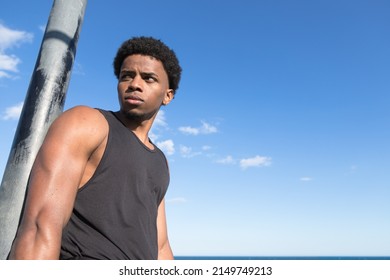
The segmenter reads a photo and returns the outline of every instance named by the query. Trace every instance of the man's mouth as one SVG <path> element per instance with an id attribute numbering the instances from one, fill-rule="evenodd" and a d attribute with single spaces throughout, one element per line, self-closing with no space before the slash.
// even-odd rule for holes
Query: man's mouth
<path id="1" fill-rule="evenodd" d="M 133 105 L 139 105 L 144 102 L 144 100 L 138 96 L 134 95 L 128 95 L 130 96 L 126 96 L 125 99 L 126 102 Z"/>

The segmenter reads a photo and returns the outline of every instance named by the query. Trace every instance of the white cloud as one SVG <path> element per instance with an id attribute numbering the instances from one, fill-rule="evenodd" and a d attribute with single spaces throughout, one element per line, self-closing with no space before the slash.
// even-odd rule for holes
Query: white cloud
<path id="1" fill-rule="evenodd" d="M 208 134 L 217 133 L 218 131 L 217 127 L 210 124 L 206 122 L 202 122 L 202 125 L 199 127 L 193 127 L 189 126 L 179 127 L 179 131 L 185 134 L 190 135 L 197 135 L 204 134 L 204 135 Z"/>
<path id="2" fill-rule="evenodd" d="M 154 121 L 154 126 L 167 127 L 166 117 L 165 116 L 165 112 L 163 110 L 159 110 L 159 112 L 158 112 L 156 117 Z"/>
<path id="3" fill-rule="evenodd" d="M 154 143 L 160 136 L 158 133 L 161 132 L 161 129 L 167 129 L 168 127 L 168 125 L 166 121 L 165 112 L 161 110 L 159 110 L 155 119 L 152 127 L 149 133 L 149 137 L 151 138 Z"/>
<path id="4" fill-rule="evenodd" d="M 17 67 L 20 62 L 21 62 L 19 58 L 13 55 L 7 55 L 0 53 L 0 69 L 2 70 L 9 71 L 14 72 L 18 72 Z M 5 71 L 1 71 L 3 72 Z"/>
<path id="5" fill-rule="evenodd" d="M 180 147 L 180 151 L 181 155 L 185 157 L 186 156 L 190 155 L 192 152 L 192 148 L 190 147 L 185 146 L 181 145 Z"/>
<path id="6" fill-rule="evenodd" d="M 200 129 L 201 134 L 209 134 L 216 133 L 218 131 L 216 127 L 209 124 L 205 122 L 202 122 L 202 127 Z"/>
<path id="7" fill-rule="evenodd" d="M 3 71 L 0 70 L 0 78 L 12 78 L 12 76 Z M 1 61 L 0 63 L 1 65 Z"/>
<path id="8" fill-rule="evenodd" d="M 218 160 L 215 162 L 222 164 L 235 164 L 236 161 L 235 161 L 233 157 L 229 155 L 229 156 L 226 157 Z"/>
<path id="9" fill-rule="evenodd" d="M 305 181 L 306 182 L 314 180 L 310 177 L 302 177 L 301 176 L 300 181 Z"/>
<path id="10" fill-rule="evenodd" d="M 18 119 L 20 116 L 23 106 L 23 102 L 22 102 L 18 104 L 17 105 L 6 108 L 5 112 L 2 117 L 3 120 L 16 119 Z"/>
<path id="11" fill-rule="evenodd" d="M 17 67 L 21 61 L 18 57 L 12 54 L 5 54 L 6 50 L 16 47 L 20 46 L 21 43 L 27 42 L 31 42 L 34 36 L 30 33 L 23 31 L 14 30 L 6 27 L 0 23 L 0 78 L 13 78 L 7 71 L 17 73 L 18 69 Z"/>
<path id="12" fill-rule="evenodd" d="M 185 134 L 194 135 L 198 135 L 199 133 L 199 129 L 197 128 L 195 128 L 188 126 L 184 127 L 179 127 L 179 131 Z"/>
<path id="13" fill-rule="evenodd" d="M 153 130 L 150 130 L 149 135 L 148 135 L 152 142 L 156 142 L 159 137 L 157 134 L 155 134 Z"/>
<path id="14" fill-rule="evenodd" d="M 31 42 L 33 38 L 33 34 L 23 31 L 13 30 L 4 26 L 4 25 L 0 23 L 0 51 L 2 52 L 7 49 L 11 48 L 15 46 L 19 46 L 22 42 Z"/>
<path id="15" fill-rule="evenodd" d="M 187 158 L 191 158 L 195 156 L 197 156 L 201 154 L 201 152 L 194 152 L 191 147 L 186 146 L 182 145 L 180 145 L 180 153 L 182 157 Z"/>
<path id="16" fill-rule="evenodd" d="M 242 169 L 246 169 L 250 167 L 259 167 L 272 165 L 271 164 L 272 159 L 270 157 L 258 156 L 258 155 L 256 156 L 251 158 L 241 159 L 240 161 L 240 165 Z"/>
<path id="17" fill-rule="evenodd" d="M 81 64 L 77 62 L 75 62 L 73 66 L 73 68 L 72 73 L 76 75 L 83 76 L 85 76 L 85 72 L 83 68 L 82 64 Z"/>
<path id="18" fill-rule="evenodd" d="M 167 141 L 162 141 L 157 143 L 157 145 L 165 154 L 169 155 L 173 155 L 175 153 L 174 142 L 171 140 L 165 140 Z"/>
<path id="19" fill-rule="evenodd" d="M 40 31 L 45 32 L 46 30 L 46 25 L 41 25 L 38 27 Z"/>

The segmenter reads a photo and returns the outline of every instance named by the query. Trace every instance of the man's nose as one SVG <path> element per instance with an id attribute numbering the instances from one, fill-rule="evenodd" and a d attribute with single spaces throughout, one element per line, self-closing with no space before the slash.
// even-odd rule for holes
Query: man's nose
<path id="1" fill-rule="evenodd" d="M 129 88 L 134 91 L 134 90 L 138 90 L 141 91 L 142 89 L 142 79 L 139 75 L 135 75 L 137 76 L 134 76 L 132 80 L 131 80 L 129 84 Z"/>

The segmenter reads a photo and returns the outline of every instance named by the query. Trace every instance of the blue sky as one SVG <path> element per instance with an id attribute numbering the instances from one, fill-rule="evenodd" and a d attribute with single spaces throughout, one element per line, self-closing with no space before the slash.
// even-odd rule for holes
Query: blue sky
<path id="1" fill-rule="evenodd" d="M 171 183 L 166 197 L 169 235 L 175 255 L 255 255 L 259 256 L 346 255 L 375 256 L 390 255 L 390 174 L 389 170 L 390 116 L 390 3 L 384 0 L 364 1 L 340 0 L 316 1 L 246 0 L 238 1 L 206 0 L 188 1 L 134 1 L 114 0 L 108 1 L 89 1 L 82 29 L 73 72 L 64 109 L 81 104 L 117 111 L 116 81 L 112 69 L 112 60 L 120 43 L 132 36 L 145 35 L 160 38 L 176 51 L 183 68 L 183 76 L 175 100 L 161 111 L 151 135 L 168 157 L 171 173 Z M 0 177 L 4 170 L 18 120 L 18 114 L 25 97 L 51 7 L 52 1 L 2 0 L 0 17 Z"/>

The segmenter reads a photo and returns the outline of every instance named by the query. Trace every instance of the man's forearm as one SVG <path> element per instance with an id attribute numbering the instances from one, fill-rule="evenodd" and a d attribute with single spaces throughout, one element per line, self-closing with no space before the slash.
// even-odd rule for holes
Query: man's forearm
<path id="1" fill-rule="evenodd" d="M 9 259 L 18 260 L 42 260 L 59 259 L 60 249 L 60 239 L 55 235 L 47 230 L 43 233 L 42 230 L 33 230 L 29 230 L 20 232 L 17 237 L 11 249 Z"/>
<path id="2" fill-rule="evenodd" d="M 171 249 L 169 242 L 167 242 L 169 241 L 165 242 L 163 246 L 159 249 L 158 256 L 158 260 L 172 260 L 174 259 L 172 250 Z"/>

